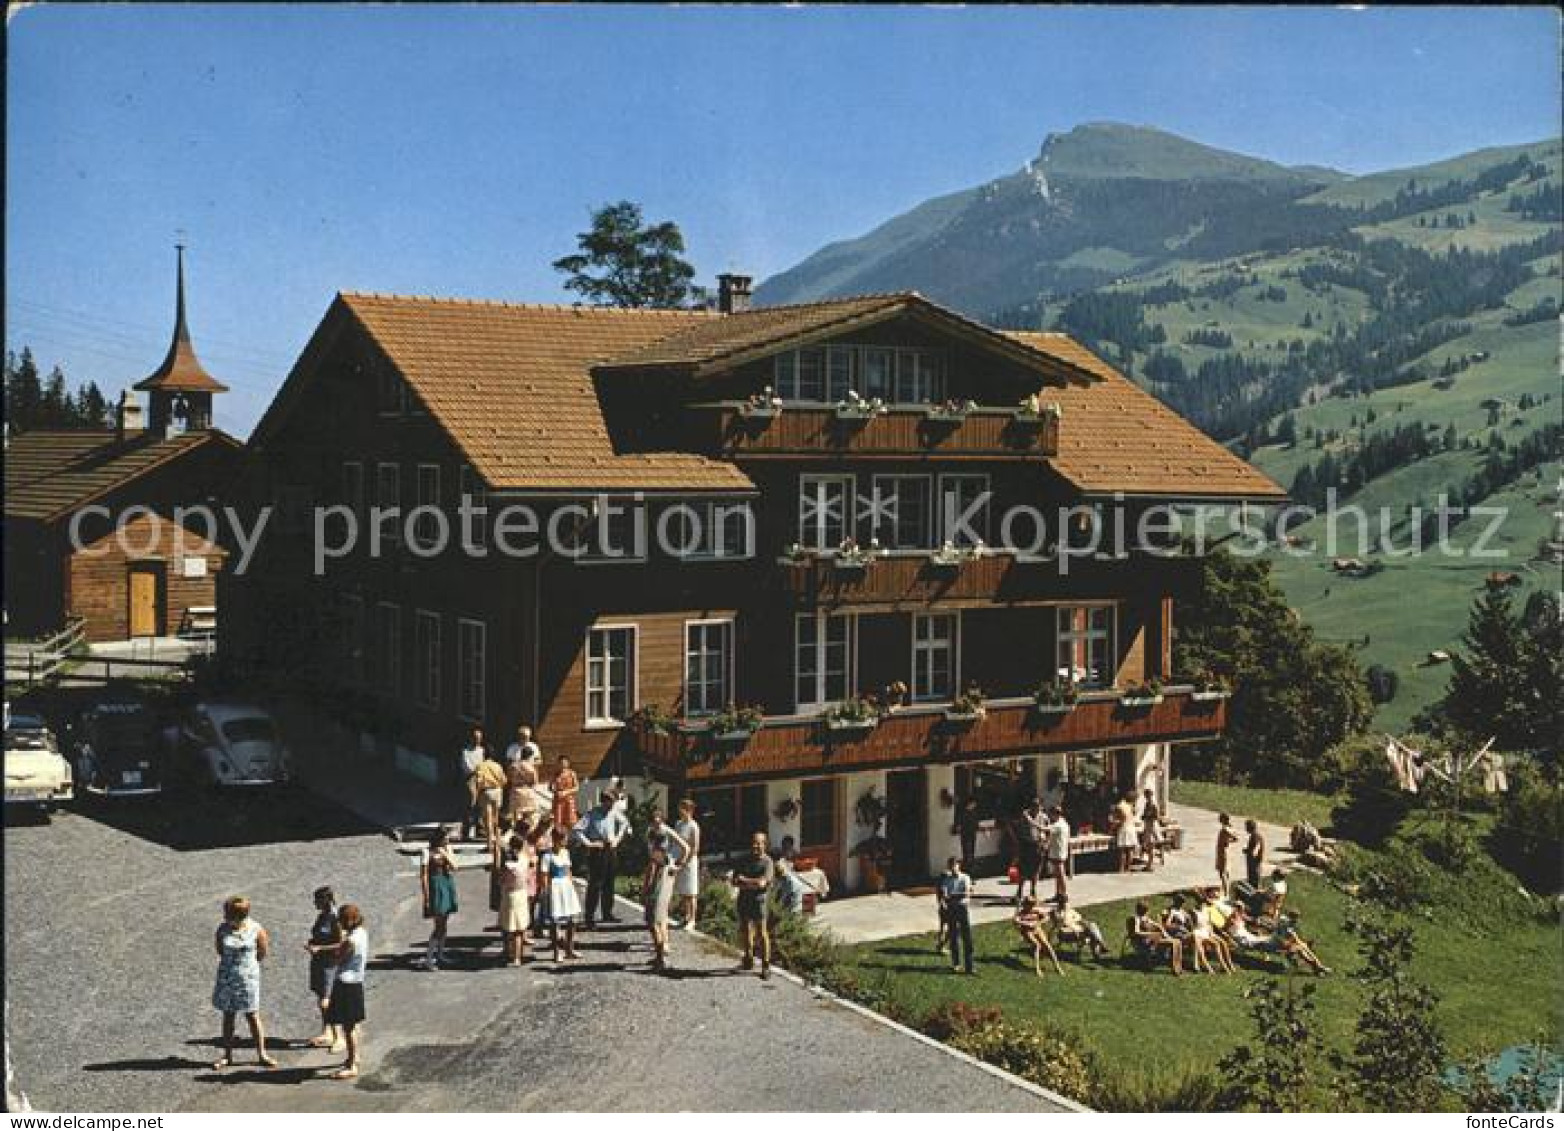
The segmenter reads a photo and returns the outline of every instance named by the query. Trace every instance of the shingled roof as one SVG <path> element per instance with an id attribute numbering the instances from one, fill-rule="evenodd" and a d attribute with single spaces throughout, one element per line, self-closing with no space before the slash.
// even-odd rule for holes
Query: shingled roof
<path id="1" fill-rule="evenodd" d="M 218 393 L 227 391 L 227 387 L 211 376 L 204 368 L 196 355 L 187 324 L 183 264 L 183 247 L 179 246 L 178 253 L 176 296 L 176 320 L 170 347 L 162 363 L 155 372 L 137 383 L 134 388 L 141 391 L 202 392 Z"/>
<path id="2" fill-rule="evenodd" d="M 164 464 L 211 442 L 239 447 L 236 440 L 217 430 L 183 433 L 164 439 L 146 436 L 122 443 L 113 431 L 87 430 L 79 431 L 30 431 L 10 438 L 5 455 L 4 515 L 52 522 Z"/>
<path id="3" fill-rule="evenodd" d="M 1058 333 L 1012 331 L 1010 336 L 1089 370 L 1103 380 L 1096 384 L 1047 391 L 1047 400 L 1059 402 L 1064 414 L 1059 429 L 1059 452 L 1050 464 L 1083 493 L 1141 495 L 1186 498 L 1281 500 L 1286 494 L 1274 481 L 1222 446 L 1069 336 Z"/>
<path id="4" fill-rule="evenodd" d="M 1033 349 L 1030 343 L 995 330 L 936 303 L 913 291 L 825 300 L 806 304 L 754 308 L 726 316 L 700 320 L 636 349 L 618 355 L 597 367 L 601 371 L 668 368 L 691 372 L 697 375 L 727 369 L 758 357 L 909 314 L 1057 378 L 1077 382 L 1094 381 L 1093 372 L 1058 354 Z"/>
<path id="5" fill-rule="evenodd" d="M 708 312 L 629 310 L 615 308 L 532 305 L 349 293 L 339 296 L 427 408 L 452 437 L 491 489 L 551 491 L 754 491 L 752 481 L 734 465 L 682 452 L 627 454 L 615 452 L 603 419 L 590 372 L 594 364 L 628 353 L 689 326 L 722 317 Z"/>

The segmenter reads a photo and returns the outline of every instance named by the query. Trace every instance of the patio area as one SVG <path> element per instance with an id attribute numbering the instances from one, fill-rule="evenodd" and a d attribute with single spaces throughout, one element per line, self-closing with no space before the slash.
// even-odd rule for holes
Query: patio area
<path id="1" fill-rule="evenodd" d="M 1078 872 L 1070 881 L 1068 889 L 1072 906 L 1083 907 L 1129 898 L 1156 896 L 1215 882 L 1214 858 L 1218 813 L 1173 803 L 1168 813 L 1183 828 L 1183 847 L 1166 853 L 1166 861 L 1151 872 Z M 938 922 L 933 892 L 921 888 L 922 894 L 898 892 L 827 899 L 819 905 L 814 921 L 844 944 L 857 944 L 934 931 Z M 1012 915 L 1014 888 L 1001 876 L 978 879 L 970 913 L 974 925 L 1005 919 Z M 1267 868 L 1292 865 L 1293 857 L 1287 848 L 1289 830 L 1262 822 L 1258 825 L 1267 845 Z M 1232 850 L 1231 873 L 1235 879 L 1243 879 L 1242 839 Z M 1043 880 L 1038 887 L 1040 898 L 1053 895 L 1052 880 Z M 1243 816 L 1234 813 L 1235 830 L 1242 836 Z M 1108 855 L 1101 855 L 1092 862 L 1107 861 Z"/>

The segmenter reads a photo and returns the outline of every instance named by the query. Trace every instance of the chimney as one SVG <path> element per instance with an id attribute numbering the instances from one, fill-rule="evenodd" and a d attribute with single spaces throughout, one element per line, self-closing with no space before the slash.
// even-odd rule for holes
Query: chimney
<path id="1" fill-rule="evenodd" d="M 720 313 L 725 314 L 741 313 L 750 310 L 752 280 L 750 276 L 725 273 L 718 275 L 718 308 Z"/>
<path id="2" fill-rule="evenodd" d="M 117 440 L 122 443 L 140 436 L 143 431 L 143 410 L 139 398 L 134 397 L 129 390 L 123 390 L 115 409 Z"/>

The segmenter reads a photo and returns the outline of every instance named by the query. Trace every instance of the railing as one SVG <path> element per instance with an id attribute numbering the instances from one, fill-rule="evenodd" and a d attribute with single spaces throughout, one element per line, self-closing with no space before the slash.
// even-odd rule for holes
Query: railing
<path id="1" fill-rule="evenodd" d="M 929 406 L 891 406 L 881 414 L 859 417 L 843 416 L 832 406 L 789 406 L 774 414 L 747 415 L 738 402 L 722 402 L 701 406 L 712 411 L 720 450 L 726 455 L 806 455 L 824 452 L 876 456 L 916 456 L 934 454 L 948 456 L 1041 458 L 1057 455 L 1059 418 L 1048 412 L 1026 419 L 1019 418 L 1014 409 L 978 408 L 949 418 L 931 417 Z"/>
<path id="2" fill-rule="evenodd" d="M 1053 572 L 1009 551 L 987 551 L 980 556 L 940 562 L 930 550 L 886 552 L 863 564 L 853 565 L 833 554 L 811 554 L 798 559 L 782 558 L 777 562 L 784 590 L 807 604 L 922 603 L 937 601 L 981 600 L 987 602 L 1047 597 Z"/>
<path id="3" fill-rule="evenodd" d="M 669 728 L 657 730 L 637 720 L 631 731 L 647 771 L 672 783 L 727 782 L 761 777 L 804 776 L 974 760 L 1055 751 L 1100 749 L 1148 742 L 1201 740 L 1219 736 L 1226 723 L 1226 701 L 1185 687 L 1166 688 L 1157 702 L 1140 706 L 1126 704 L 1116 692 L 1088 694 L 1066 712 L 1040 709 L 1029 699 L 990 700 L 982 717 L 968 721 L 947 719 L 944 707 L 907 707 L 883 718 L 870 730 L 832 731 L 822 717 L 770 717 L 747 738 L 720 738 L 710 733 Z"/>
<path id="4" fill-rule="evenodd" d="M 7 643 L 5 647 L 5 665 L 7 682 L 24 682 L 28 686 L 53 677 L 83 645 L 85 633 L 85 619 L 79 616 L 68 618 L 64 627 L 54 635 L 41 641 L 20 643 Z"/>

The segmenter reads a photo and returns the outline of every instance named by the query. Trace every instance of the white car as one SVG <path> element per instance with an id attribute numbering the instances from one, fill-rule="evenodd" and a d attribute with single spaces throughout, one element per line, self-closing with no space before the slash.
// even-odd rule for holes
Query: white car
<path id="1" fill-rule="evenodd" d="M 249 787 L 270 785 L 286 781 L 289 775 L 289 753 L 270 714 L 258 707 L 233 704 L 200 703 L 190 708 L 180 720 L 177 740 L 181 759 L 209 784 L 220 787 Z"/>
<path id="2" fill-rule="evenodd" d="M 16 713 L 7 717 L 4 735 L 4 767 L 5 779 L 4 802 L 8 804 L 31 804 L 50 810 L 74 798 L 74 784 L 71 766 L 61 754 L 54 736 L 40 717 Z"/>

